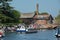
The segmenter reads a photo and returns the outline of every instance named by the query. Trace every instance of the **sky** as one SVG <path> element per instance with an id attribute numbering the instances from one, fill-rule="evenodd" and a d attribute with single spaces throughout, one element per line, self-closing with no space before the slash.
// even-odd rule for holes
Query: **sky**
<path id="1" fill-rule="evenodd" d="M 36 9 L 36 5 L 38 2 L 39 6 L 39 11 L 40 13 L 45 12 L 49 13 L 50 14 L 54 17 L 58 15 L 60 8 L 60 0 L 14 0 L 11 2 L 11 6 L 15 7 L 13 8 L 23 13 L 30 13 L 35 11 Z"/>

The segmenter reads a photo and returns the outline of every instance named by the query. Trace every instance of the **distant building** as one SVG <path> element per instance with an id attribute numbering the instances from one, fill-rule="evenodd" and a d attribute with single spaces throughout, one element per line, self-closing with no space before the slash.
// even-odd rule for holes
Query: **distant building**
<path id="1" fill-rule="evenodd" d="M 48 14 L 40 14 L 38 11 L 39 7 L 38 9 L 39 5 L 37 3 L 36 7 L 36 11 L 32 13 L 21 13 L 21 17 L 19 18 L 25 23 L 36 24 L 40 25 L 38 24 L 52 24 L 53 23 L 53 19 L 52 15 Z"/>

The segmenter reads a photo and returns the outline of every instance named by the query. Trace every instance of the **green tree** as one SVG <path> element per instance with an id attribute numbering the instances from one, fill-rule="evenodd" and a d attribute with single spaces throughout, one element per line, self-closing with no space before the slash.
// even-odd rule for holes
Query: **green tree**
<path id="1" fill-rule="evenodd" d="M 16 10 L 12 9 L 14 8 L 10 6 L 9 2 L 13 1 L 11 0 L 0 0 L 0 23 L 19 23 L 20 12 Z"/>
<path id="2" fill-rule="evenodd" d="M 60 11 L 59 13 L 55 19 L 57 24 L 60 24 Z"/>
<path id="3" fill-rule="evenodd" d="M 20 12 L 16 10 L 13 10 L 12 12 L 14 16 L 14 18 L 19 19 L 20 17 Z"/>

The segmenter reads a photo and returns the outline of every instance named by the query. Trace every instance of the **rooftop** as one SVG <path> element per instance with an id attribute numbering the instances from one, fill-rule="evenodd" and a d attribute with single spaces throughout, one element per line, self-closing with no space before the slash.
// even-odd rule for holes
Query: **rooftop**
<path id="1" fill-rule="evenodd" d="M 19 18 L 32 18 L 33 17 L 35 13 L 21 13 L 21 17 Z"/>

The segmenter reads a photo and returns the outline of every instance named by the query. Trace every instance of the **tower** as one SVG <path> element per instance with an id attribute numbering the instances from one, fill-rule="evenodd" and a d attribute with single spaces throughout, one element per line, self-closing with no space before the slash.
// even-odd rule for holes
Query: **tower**
<path id="1" fill-rule="evenodd" d="M 36 15 L 38 15 L 39 11 L 39 4 L 37 2 L 36 7 Z"/>

